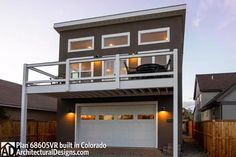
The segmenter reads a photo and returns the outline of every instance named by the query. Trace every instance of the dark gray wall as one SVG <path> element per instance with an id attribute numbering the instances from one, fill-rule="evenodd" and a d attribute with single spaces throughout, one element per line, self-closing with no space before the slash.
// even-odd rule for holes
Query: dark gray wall
<path id="1" fill-rule="evenodd" d="M 159 109 L 158 116 L 158 146 L 161 147 L 173 142 L 173 106 L 173 100 L 172 96 L 168 96 L 170 97 L 166 97 L 158 99 L 158 111 Z M 166 108 L 166 111 L 160 111 L 163 104 Z M 181 115 L 183 114 L 179 114 L 179 118 L 181 118 Z M 179 123 L 179 126 L 181 126 L 181 123 Z M 182 133 L 182 129 L 180 133 L 181 135 Z M 180 141 L 179 143 L 181 143 Z"/>
<path id="2" fill-rule="evenodd" d="M 117 24 L 113 24 L 105 26 L 96 27 L 80 29 L 68 31 L 60 32 L 60 50 L 59 60 L 62 61 L 66 60 L 68 58 L 87 56 L 104 55 L 113 55 L 119 53 L 128 53 L 132 54 L 133 52 L 142 51 L 162 49 L 171 49 L 178 48 L 179 52 L 183 54 L 183 43 L 184 35 L 183 28 L 184 28 L 183 24 L 183 20 L 181 16 L 171 17 L 165 18 L 134 22 Z M 163 27 L 170 27 L 170 42 L 164 43 L 145 45 L 138 45 L 138 31 L 141 30 L 159 28 Z M 130 32 L 130 46 L 126 47 L 106 49 L 101 49 L 101 36 L 107 34 L 121 33 L 124 32 Z M 94 50 L 81 52 L 74 52 L 68 53 L 68 39 L 83 37 L 87 37 L 90 36 L 95 36 L 95 45 Z"/>
<path id="3" fill-rule="evenodd" d="M 56 133 L 57 141 L 60 142 L 74 142 L 74 138 L 75 124 L 74 117 L 70 117 L 74 115 L 68 115 L 69 112 L 71 112 L 75 113 L 75 103 L 67 100 L 58 100 L 57 113 L 57 129 Z"/>

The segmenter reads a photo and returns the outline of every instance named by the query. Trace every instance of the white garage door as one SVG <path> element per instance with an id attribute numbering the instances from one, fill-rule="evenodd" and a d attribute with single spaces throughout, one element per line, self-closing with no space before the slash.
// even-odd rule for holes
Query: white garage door
<path id="1" fill-rule="evenodd" d="M 140 104 L 135 103 L 131 105 L 128 103 L 116 105 L 110 106 L 109 105 L 89 106 L 77 107 L 77 116 L 76 143 L 87 142 L 98 143 L 103 142 L 112 147 L 156 147 L 156 113 L 156 104 Z"/>

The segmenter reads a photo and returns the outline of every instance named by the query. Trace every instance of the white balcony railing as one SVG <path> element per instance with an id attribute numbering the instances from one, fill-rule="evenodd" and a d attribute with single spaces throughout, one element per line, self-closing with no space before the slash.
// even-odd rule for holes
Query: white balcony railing
<path id="1" fill-rule="evenodd" d="M 131 89 L 138 90 L 154 88 L 156 89 L 169 87 L 173 89 L 173 135 L 175 150 L 177 150 L 178 142 L 178 96 L 179 98 L 178 89 L 178 59 L 177 48 L 172 51 L 166 52 L 160 52 L 156 51 L 151 53 L 147 53 L 131 55 L 117 55 L 109 57 L 93 58 L 78 58 L 68 59 L 63 62 L 56 62 L 32 64 L 24 64 L 21 106 L 21 142 L 26 144 L 27 108 L 27 104 L 28 94 L 36 94 L 41 93 L 48 94 L 53 93 L 52 97 L 56 92 L 60 98 L 60 94 L 71 95 L 76 94 L 93 94 L 89 91 L 97 92 L 104 91 L 109 93 L 120 91 L 118 89 L 125 91 Z M 149 57 L 152 63 L 157 63 L 160 56 L 165 56 L 166 60 L 171 60 L 170 67 L 167 67 L 166 70 L 147 71 L 143 71 L 135 73 L 130 73 L 123 69 L 123 62 L 130 63 L 131 58 L 137 58 L 137 65 L 142 65 L 143 61 L 142 58 Z M 96 62 L 101 64 L 97 74 Z M 85 65 L 81 64 L 85 63 Z"/>
<path id="2" fill-rule="evenodd" d="M 26 87 L 49 86 L 57 85 L 66 86 L 68 90 L 72 84 L 104 83 L 108 82 L 112 82 L 116 84 L 118 89 L 120 82 L 124 81 L 128 81 L 154 79 L 158 79 L 173 78 L 174 73 L 174 69 L 177 69 L 177 66 L 174 55 L 177 55 L 177 50 L 175 49 L 174 51 L 162 52 L 158 51 L 154 51 L 150 53 L 140 53 L 131 55 L 127 55 L 117 54 L 113 56 L 92 58 L 70 58 L 63 62 L 51 62 L 45 63 L 29 64 L 25 65 L 25 69 Z M 150 64 L 158 67 L 155 69 L 149 69 Z M 143 70 L 141 69 L 144 65 L 148 65 Z M 137 69 L 129 69 L 133 66 Z"/>

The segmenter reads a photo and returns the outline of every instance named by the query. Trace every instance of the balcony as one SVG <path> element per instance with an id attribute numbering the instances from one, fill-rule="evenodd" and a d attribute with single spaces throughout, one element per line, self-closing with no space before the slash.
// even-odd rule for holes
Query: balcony
<path id="1" fill-rule="evenodd" d="M 70 58 L 63 62 L 54 62 L 31 64 L 25 64 L 24 68 L 24 81 L 26 89 L 26 93 L 31 94 L 47 94 L 53 96 L 66 98 L 95 97 L 102 97 L 136 95 L 151 95 L 172 94 L 175 81 L 174 78 L 177 77 L 177 48 L 172 51 L 155 51 L 148 53 L 144 53 L 140 52 L 136 54 L 126 55 L 117 54 L 113 56 L 99 57 L 91 58 L 87 57 L 79 58 Z"/>
<path id="2" fill-rule="evenodd" d="M 27 106 L 28 94 L 44 94 L 55 97 L 72 99 L 75 98 L 95 98 L 131 96 L 135 98 L 138 96 L 146 96 L 167 95 L 173 97 L 173 129 L 174 145 L 178 145 L 178 120 L 178 57 L 177 48 L 172 51 L 164 52 L 156 51 L 148 53 L 141 53 L 130 55 L 124 55 L 116 54 L 115 56 L 111 56 L 94 58 L 72 58 L 62 62 L 56 62 L 32 64 L 25 64 L 24 67 L 22 92 L 21 107 L 21 142 L 26 144 Z M 160 68 L 153 70 L 151 65 L 159 64 L 161 66 L 159 62 L 162 55 L 165 61 L 162 66 L 166 69 Z M 136 65 L 135 72 L 130 68 Z M 128 68 L 125 67 L 126 64 Z"/>

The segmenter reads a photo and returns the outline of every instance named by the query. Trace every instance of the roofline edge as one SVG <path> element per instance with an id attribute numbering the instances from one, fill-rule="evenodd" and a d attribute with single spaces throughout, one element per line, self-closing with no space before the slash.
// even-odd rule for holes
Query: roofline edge
<path id="1" fill-rule="evenodd" d="M 179 5 L 169 6 L 165 7 L 150 9 L 146 10 L 142 10 L 130 12 L 117 14 L 112 15 L 108 15 L 104 16 L 96 17 L 85 19 L 71 21 L 56 23 L 54 23 L 54 27 L 55 29 L 63 27 L 78 25 L 83 24 L 97 22 L 109 20 L 113 20 L 116 19 L 132 17 L 144 15 L 160 13 L 168 12 L 172 11 L 185 10 L 186 8 L 186 4 L 181 4 Z"/>

